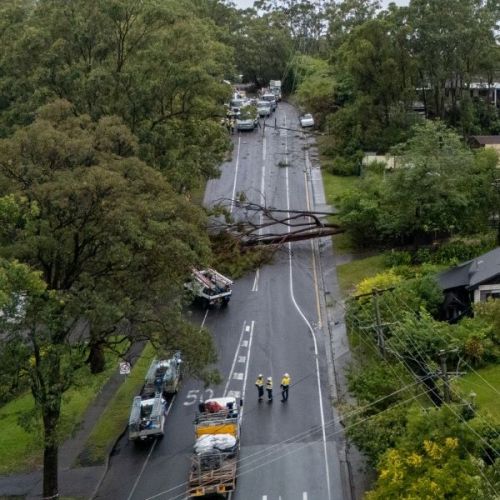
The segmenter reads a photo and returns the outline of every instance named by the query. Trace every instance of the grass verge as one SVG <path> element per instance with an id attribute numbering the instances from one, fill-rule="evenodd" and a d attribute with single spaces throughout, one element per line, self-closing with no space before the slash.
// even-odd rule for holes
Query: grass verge
<path id="1" fill-rule="evenodd" d="M 2 429 L 0 436 L 0 474 L 8 474 L 32 471 L 41 465 L 43 453 L 41 421 L 33 418 L 35 411 L 34 399 L 29 391 L 4 405 L 0 410 L 0 425 Z M 110 357 L 105 371 L 97 375 L 91 375 L 87 371 L 82 383 L 66 392 L 63 397 L 60 430 L 62 440 L 68 438 L 76 429 L 86 410 L 116 368 L 116 359 Z M 25 424 L 30 423 L 29 427 Z"/>
<path id="2" fill-rule="evenodd" d="M 148 343 L 131 371 L 107 406 L 91 433 L 84 449 L 80 455 L 79 459 L 80 465 L 94 465 L 103 463 L 110 450 L 117 438 L 124 430 L 127 424 L 133 397 L 138 394 L 144 382 L 144 376 L 155 354 L 153 346 Z"/>
<path id="3" fill-rule="evenodd" d="M 340 199 L 350 190 L 356 187 L 356 186 L 359 181 L 359 177 L 355 176 L 342 176 L 334 175 L 323 169 L 322 174 L 325 193 L 327 203 L 334 206 L 338 205 Z"/>
<path id="4" fill-rule="evenodd" d="M 500 399 L 497 392 L 500 385 L 500 365 L 493 365 L 476 370 L 476 373 L 470 373 L 461 378 L 457 382 L 457 386 L 464 396 L 468 399 L 471 392 L 476 393 L 476 403 L 478 408 L 479 414 L 484 416 L 500 425 Z"/>
<path id="5" fill-rule="evenodd" d="M 337 276 L 338 274 L 339 285 L 344 296 L 347 296 L 361 280 L 375 275 L 385 270 L 384 255 L 376 255 L 337 266 Z"/>

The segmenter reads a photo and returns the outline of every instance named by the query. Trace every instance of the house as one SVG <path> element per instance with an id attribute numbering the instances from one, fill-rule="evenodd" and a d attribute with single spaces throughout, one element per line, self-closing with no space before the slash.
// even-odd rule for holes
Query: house
<path id="1" fill-rule="evenodd" d="M 470 143 L 472 147 L 479 148 L 491 148 L 496 150 L 500 155 L 500 135 L 491 135 L 485 136 L 478 135 L 470 137 Z"/>
<path id="2" fill-rule="evenodd" d="M 489 298 L 500 298 L 500 246 L 493 250 L 471 260 L 438 274 L 437 281 L 444 294 L 444 301 L 442 305 L 442 319 L 452 322 L 456 321 L 465 315 L 470 315 L 472 311 L 472 304 L 485 301 Z"/>

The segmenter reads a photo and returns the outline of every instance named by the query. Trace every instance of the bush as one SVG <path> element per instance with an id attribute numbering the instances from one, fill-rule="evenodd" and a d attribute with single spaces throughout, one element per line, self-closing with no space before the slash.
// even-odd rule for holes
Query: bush
<path id="1" fill-rule="evenodd" d="M 468 240 L 456 239 L 441 245 L 432 257 L 432 261 L 436 263 L 447 264 L 454 264 L 472 259 L 494 248 L 495 244 L 494 238 L 490 237 L 485 237 L 478 240 Z"/>
<path id="2" fill-rule="evenodd" d="M 404 251 L 398 251 L 392 250 L 384 254 L 384 262 L 387 267 L 409 266 L 412 262 L 412 256 L 410 252 Z"/>
<path id="3" fill-rule="evenodd" d="M 328 165 L 327 169 L 332 175 L 346 176 L 359 175 L 359 164 L 357 158 L 348 158 L 341 156 L 337 156 L 330 165 Z"/>
<path id="4" fill-rule="evenodd" d="M 401 379 L 404 373 L 398 373 L 396 366 L 392 369 L 386 364 L 381 364 L 378 361 L 359 371 L 351 370 L 348 374 L 348 383 L 349 389 L 356 397 L 361 404 L 370 403 L 375 403 L 371 407 L 372 411 L 380 411 L 386 409 L 400 399 L 400 393 L 394 394 L 401 385 Z M 385 398 L 380 401 L 376 403 L 375 402 L 381 398 Z"/>

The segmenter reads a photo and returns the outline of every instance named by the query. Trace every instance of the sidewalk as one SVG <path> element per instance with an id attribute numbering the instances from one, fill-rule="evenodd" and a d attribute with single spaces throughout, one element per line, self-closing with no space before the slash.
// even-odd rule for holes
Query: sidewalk
<path id="1" fill-rule="evenodd" d="M 338 412 L 337 405 L 341 403 L 355 403 L 348 391 L 347 373 L 352 360 L 345 321 L 344 301 L 339 287 L 336 269 L 338 265 L 353 260 L 356 256 L 349 254 L 337 255 L 331 236 L 318 239 L 317 246 L 319 257 L 320 279 L 323 295 L 322 300 L 327 316 L 326 320 L 327 324 L 323 325 L 329 344 L 329 363 L 331 367 L 330 379 L 332 383 L 331 390 L 334 406 L 334 413 Z M 373 479 L 367 470 L 366 461 L 360 452 L 343 435 L 337 438 L 339 449 L 343 450 L 345 460 L 343 474 L 344 491 L 350 493 L 351 500 L 361 500 L 364 494 L 370 487 Z M 324 193 L 319 157 L 316 147 L 312 147 L 306 157 L 307 166 L 311 176 L 312 194 L 315 209 L 322 211 L 329 211 L 336 212 L 335 207 L 327 205 Z M 337 416 L 342 419 L 340 411 Z"/>
<path id="2" fill-rule="evenodd" d="M 107 471 L 107 463 L 102 465 L 86 467 L 78 467 L 76 462 L 78 457 L 85 447 L 88 438 L 95 425 L 98 421 L 110 400 L 114 396 L 125 377 L 119 374 L 118 367 L 116 371 L 105 384 L 85 413 L 76 433 L 59 447 L 59 493 L 61 497 L 69 497 L 81 499 L 91 499 Z M 42 495 L 42 470 L 24 474 L 15 474 L 7 476 L 0 476 L 0 498 L 21 497 L 28 499 L 40 499 Z M 131 357 L 134 363 L 142 349 L 144 345 L 135 345 L 132 351 Z"/>

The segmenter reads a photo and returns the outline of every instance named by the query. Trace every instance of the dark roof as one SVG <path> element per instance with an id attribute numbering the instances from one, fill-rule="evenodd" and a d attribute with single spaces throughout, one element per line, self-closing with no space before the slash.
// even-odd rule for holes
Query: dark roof
<path id="1" fill-rule="evenodd" d="M 485 136 L 480 135 L 476 135 L 471 137 L 481 145 L 500 144 L 500 135 L 488 135 L 490 136 L 484 135 Z"/>
<path id="2" fill-rule="evenodd" d="M 438 274 L 437 279 L 439 286 L 444 290 L 460 287 L 475 288 L 482 283 L 500 275 L 500 246 L 476 258 L 460 264 L 453 268 Z"/>

